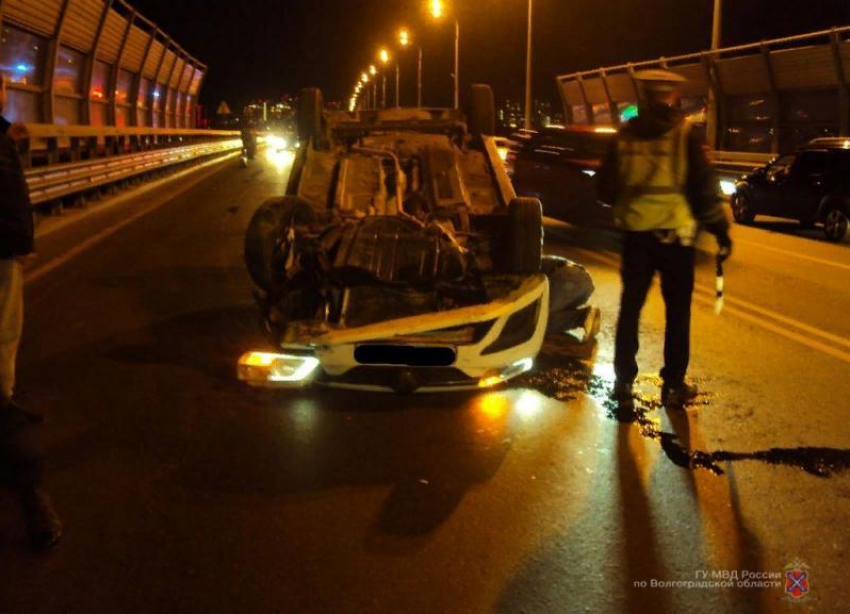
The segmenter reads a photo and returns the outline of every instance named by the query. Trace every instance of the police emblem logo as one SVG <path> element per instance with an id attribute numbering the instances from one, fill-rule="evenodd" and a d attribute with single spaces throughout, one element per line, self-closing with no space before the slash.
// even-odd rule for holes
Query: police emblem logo
<path id="1" fill-rule="evenodd" d="M 785 584 L 784 588 L 787 598 L 793 601 L 799 601 L 809 596 L 811 592 L 811 575 L 808 566 L 801 563 L 795 563 L 785 568 Z"/>

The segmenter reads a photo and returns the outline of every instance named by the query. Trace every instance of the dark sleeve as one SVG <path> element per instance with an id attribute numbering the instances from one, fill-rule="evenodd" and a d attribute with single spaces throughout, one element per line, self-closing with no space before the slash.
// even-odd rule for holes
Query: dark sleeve
<path id="1" fill-rule="evenodd" d="M 619 197 L 621 192 L 617 139 L 613 139 L 603 159 L 602 164 L 596 176 L 596 184 L 597 198 L 602 202 L 613 206 Z"/>
<path id="2" fill-rule="evenodd" d="M 688 141 L 688 179 L 686 189 L 686 194 L 694 216 L 701 225 L 714 235 L 728 234 L 729 222 L 722 206 L 722 199 L 719 193 L 719 185 L 715 172 L 708 159 L 704 141 L 696 131 L 691 130 Z"/>
<path id="3" fill-rule="evenodd" d="M 27 255 L 33 251 L 33 222 L 28 190 L 18 155 L 13 142 L 7 136 L 0 136 L 0 257 L 5 258 Z"/>

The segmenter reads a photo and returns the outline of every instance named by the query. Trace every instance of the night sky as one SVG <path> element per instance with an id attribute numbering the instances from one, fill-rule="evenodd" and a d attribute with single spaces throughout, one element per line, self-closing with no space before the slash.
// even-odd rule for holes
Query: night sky
<path id="1" fill-rule="evenodd" d="M 131 0 L 131 4 L 211 68 L 200 99 L 209 109 L 224 98 L 234 109 L 250 99 L 274 99 L 308 85 L 322 87 L 326 100 L 346 100 L 361 70 L 374 62 L 379 44 L 390 44 L 399 25 L 409 26 L 425 54 L 425 104 L 435 106 L 451 104 L 453 37 L 451 23 L 435 24 L 427 14 L 425 0 Z M 555 75 L 625 62 L 704 50 L 709 47 L 713 0 L 535 0 L 535 98 L 558 100 L 554 85 Z M 461 86 L 472 82 L 491 83 L 498 99 L 519 99 L 523 96 L 527 0 L 454 0 L 461 22 Z M 850 0 L 724 0 L 724 46 L 850 24 Z M 405 53 L 402 60 L 403 103 L 411 105 L 415 96 L 415 51 Z"/>

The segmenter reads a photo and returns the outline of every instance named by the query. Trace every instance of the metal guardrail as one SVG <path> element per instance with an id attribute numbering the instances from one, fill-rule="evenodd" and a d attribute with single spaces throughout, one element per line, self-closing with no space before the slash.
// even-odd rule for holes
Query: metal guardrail
<path id="1" fill-rule="evenodd" d="M 26 178 L 30 191 L 31 202 L 36 205 L 87 191 L 149 172 L 198 159 L 241 149 L 242 145 L 241 139 L 230 138 L 205 143 L 98 158 L 89 161 L 47 166 L 26 171 Z"/>
<path id="2" fill-rule="evenodd" d="M 227 131 L 162 128 L 62 125 L 42 124 L 25 124 L 29 137 L 18 144 L 24 167 L 48 165 L 112 156 L 213 141 L 239 138 L 239 131 Z"/>
<path id="3" fill-rule="evenodd" d="M 769 154 L 745 152 L 713 151 L 708 155 L 715 169 L 720 176 L 726 178 L 736 177 L 750 172 L 759 167 L 768 163 L 777 156 L 774 154 Z"/>

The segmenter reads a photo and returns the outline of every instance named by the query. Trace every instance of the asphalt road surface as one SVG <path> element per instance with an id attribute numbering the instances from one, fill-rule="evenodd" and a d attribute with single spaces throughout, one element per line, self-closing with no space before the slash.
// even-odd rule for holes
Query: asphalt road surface
<path id="1" fill-rule="evenodd" d="M 408 397 L 321 391 L 286 393 L 248 390 L 235 380 L 235 361 L 244 350 L 264 347 L 241 255 L 243 234 L 255 206 L 283 190 L 289 160 L 279 159 L 240 169 L 235 160 L 193 172 L 142 194 L 41 226 L 38 260 L 29 267 L 26 329 L 20 364 L 21 401 L 49 418 L 41 430 L 50 458 L 48 484 L 66 524 L 65 540 L 49 555 L 30 554 L 14 500 L 0 495 L 0 611 L 4 614 L 110 613 L 460 613 L 849 613 L 850 515 L 850 249 L 764 227 L 735 229 L 736 254 L 727 267 L 727 311 L 715 316 L 710 242 L 701 258 L 694 310 L 692 374 L 705 392 L 696 407 L 669 414 L 657 404 L 664 309 L 656 288 L 644 313 L 640 415 L 633 423 L 617 421 L 604 397 L 611 384 L 612 337 L 619 292 L 615 236 L 554 225 L 547 234 L 548 249 L 587 264 L 595 278 L 604 324 L 593 354 L 566 338 L 548 344 L 533 374 L 504 390 L 465 395 Z M 794 604 L 785 594 L 786 567 L 805 569 L 810 589 L 808 599 Z"/>

